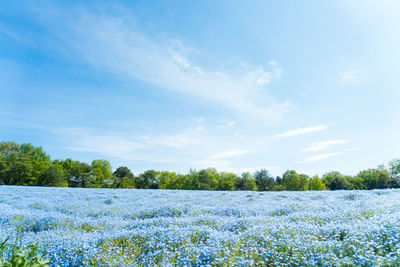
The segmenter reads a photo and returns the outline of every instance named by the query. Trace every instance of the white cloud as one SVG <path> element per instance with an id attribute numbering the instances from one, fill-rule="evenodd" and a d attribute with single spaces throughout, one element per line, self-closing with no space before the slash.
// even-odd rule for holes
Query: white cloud
<path id="1" fill-rule="evenodd" d="M 327 149 L 335 145 L 344 144 L 348 143 L 350 141 L 346 140 L 328 140 L 330 141 L 317 142 L 310 144 L 303 150 L 306 152 L 315 151 L 319 151 Z"/>
<path id="2" fill-rule="evenodd" d="M 341 81 L 345 83 L 358 83 L 364 80 L 369 74 L 369 72 L 361 69 L 362 68 L 353 68 L 355 69 L 350 69 L 346 71 L 341 74 Z"/>
<path id="3" fill-rule="evenodd" d="M 276 61 L 272 60 L 268 63 L 268 64 L 272 66 L 278 66 L 279 65 Z"/>
<path id="4" fill-rule="evenodd" d="M 360 147 L 352 147 L 354 148 L 349 148 L 344 151 L 346 151 L 350 152 L 357 151 L 363 149 Z"/>
<path id="5" fill-rule="evenodd" d="M 237 122 L 235 121 L 227 121 L 225 122 L 224 122 L 217 126 L 219 128 L 228 128 L 233 126 L 237 124 Z"/>
<path id="6" fill-rule="evenodd" d="M 229 150 L 218 153 L 208 158 L 213 159 L 221 159 L 230 158 L 246 154 L 250 153 L 251 152 L 247 150 L 243 150 L 237 149 L 239 150 Z"/>
<path id="7" fill-rule="evenodd" d="M 187 129 L 179 133 L 173 134 L 162 134 L 150 137 L 146 136 L 132 137 L 115 134 L 97 134 L 95 129 L 83 128 L 68 128 L 53 130 L 49 130 L 54 134 L 62 136 L 69 145 L 66 146 L 69 150 L 99 153 L 106 156 L 119 158 L 124 160 L 133 161 L 139 160 L 149 162 L 184 162 L 185 149 L 191 146 L 197 146 L 201 143 L 206 143 L 205 138 L 203 135 L 204 130 L 201 126 Z"/>
<path id="8" fill-rule="evenodd" d="M 167 135 L 159 137 L 154 140 L 152 140 L 152 142 L 159 145 L 177 149 L 184 149 L 186 145 L 193 144 L 197 144 L 199 143 L 201 134 L 204 132 L 204 127 L 200 126 L 190 128 L 186 130 L 181 133 Z"/>
<path id="9" fill-rule="evenodd" d="M 78 151 L 99 152 L 106 155 L 117 156 L 121 156 L 132 151 L 143 148 L 144 144 L 139 142 L 135 142 L 131 141 L 119 136 L 107 135 L 100 136 L 86 135 L 88 136 L 82 135 L 75 139 L 71 145 L 71 149 Z"/>
<path id="10" fill-rule="evenodd" d="M 301 161 L 297 162 L 298 163 L 309 163 L 318 161 L 330 158 L 336 156 L 341 155 L 344 153 L 342 152 L 335 152 L 333 153 L 321 154 L 313 156 L 307 157 Z"/>
<path id="11" fill-rule="evenodd" d="M 251 151 L 247 150 L 236 149 L 232 150 L 228 150 L 221 152 L 215 154 L 203 159 L 194 162 L 193 164 L 198 167 L 200 168 L 215 167 L 220 169 L 225 168 L 227 168 L 232 162 L 226 159 L 228 159 L 232 158 L 251 153 Z"/>
<path id="12" fill-rule="evenodd" d="M 63 43 L 68 49 L 67 53 L 75 52 L 75 57 L 94 67 L 113 74 L 122 79 L 138 79 L 149 83 L 161 88 L 187 95 L 193 98 L 198 98 L 212 102 L 220 107 L 224 107 L 245 115 L 266 121 L 273 121 L 280 120 L 285 112 L 289 111 L 293 107 L 289 101 L 281 102 L 273 98 L 266 88 L 269 83 L 280 78 L 282 69 L 277 62 L 271 61 L 266 69 L 262 66 L 243 64 L 229 71 L 221 69 L 214 69 L 202 67 L 189 57 L 191 49 L 184 46 L 181 41 L 158 40 L 145 35 L 138 30 L 136 25 L 126 14 L 121 17 L 83 12 L 73 16 L 73 20 L 68 21 L 65 36 L 61 36 Z"/>
<path id="13" fill-rule="evenodd" d="M 321 131 L 326 129 L 329 127 L 326 125 L 316 125 L 318 126 L 313 126 L 301 128 L 293 129 L 295 130 L 290 130 L 286 132 L 279 134 L 275 135 L 275 137 L 279 137 L 279 138 L 283 137 L 287 137 L 301 135 L 309 133 Z"/>
<path id="14" fill-rule="evenodd" d="M 146 147 L 145 140 L 135 140 L 112 134 L 106 135 L 105 134 L 101 135 L 93 133 L 93 130 L 88 128 L 62 128 L 64 129 L 50 130 L 55 135 L 62 136 L 69 141 L 67 147 L 72 150 L 79 151 L 94 152 L 116 157 L 124 158 L 132 152 L 138 150 L 142 149 Z"/>

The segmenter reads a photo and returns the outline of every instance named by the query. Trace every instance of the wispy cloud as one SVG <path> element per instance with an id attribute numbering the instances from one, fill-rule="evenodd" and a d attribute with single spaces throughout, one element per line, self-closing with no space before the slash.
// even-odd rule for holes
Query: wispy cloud
<path id="1" fill-rule="evenodd" d="M 316 125 L 318 126 L 313 126 L 301 128 L 293 129 L 295 130 L 290 130 L 286 132 L 279 134 L 278 134 L 274 136 L 280 138 L 284 137 L 287 137 L 301 135 L 309 133 L 321 131 L 326 129 L 329 127 L 326 125 Z"/>
<path id="2" fill-rule="evenodd" d="M 369 74 L 369 72 L 360 68 L 354 68 L 346 71 L 341 74 L 341 81 L 345 83 L 358 83 L 364 80 Z"/>
<path id="3" fill-rule="evenodd" d="M 221 159 L 230 158 L 246 154 L 250 153 L 250 151 L 246 150 L 242 150 L 239 149 L 235 150 L 229 150 L 218 153 L 213 155 L 214 156 L 208 157 L 211 159 Z"/>
<path id="4" fill-rule="evenodd" d="M 344 144 L 348 143 L 350 141 L 346 140 L 328 140 L 330 141 L 317 142 L 310 144 L 304 149 L 305 152 L 318 151 L 324 150 L 329 148 L 335 145 Z"/>
<path id="5" fill-rule="evenodd" d="M 227 121 L 225 122 L 224 122 L 217 126 L 219 128 L 228 128 L 233 126 L 237 124 L 237 122 L 235 121 Z"/>
<path id="6" fill-rule="evenodd" d="M 145 138 L 139 138 L 135 140 L 121 136 L 113 134 L 103 134 L 101 135 L 94 133 L 92 129 L 86 128 L 62 128 L 64 129 L 59 129 L 49 130 L 54 134 L 58 134 L 56 135 L 61 136 L 66 140 L 68 140 L 66 147 L 71 150 L 80 151 L 90 152 L 94 152 L 114 157 L 125 158 L 130 158 L 130 153 L 146 148 Z"/>
<path id="7" fill-rule="evenodd" d="M 344 151 L 350 152 L 357 151 L 363 149 L 360 147 L 352 147 L 354 148 L 349 148 Z"/>
<path id="8" fill-rule="evenodd" d="M 185 149 L 191 146 L 198 146 L 200 142 L 205 142 L 202 132 L 205 130 L 201 127 L 189 128 L 179 133 L 173 134 L 163 134 L 156 136 L 146 136 L 132 137 L 115 134 L 97 134 L 95 129 L 83 128 L 68 128 L 53 130 L 49 130 L 53 133 L 63 137 L 69 145 L 65 148 L 76 151 L 101 153 L 103 155 L 130 161 L 139 160 L 149 162 L 166 162 L 183 161 Z"/>
<path id="9" fill-rule="evenodd" d="M 199 144 L 199 142 L 201 142 L 202 133 L 204 133 L 205 129 L 201 126 L 196 126 L 198 127 L 193 127 L 185 130 L 180 133 L 174 134 L 169 134 L 158 137 L 150 141 L 155 144 L 171 148 L 179 149 L 183 149 L 188 145 Z"/>
<path id="10" fill-rule="evenodd" d="M 235 149 L 233 150 L 228 150 L 220 152 L 203 159 L 194 162 L 193 164 L 199 168 L 216 167 L 221 169 L 222 168 L 227 168 L 231 163 L 230 158 L 232 158 L 251 153 L 251 151 L 247 150 Z"/>
<path id="11" fill-rule="evenodd" d="M 214 104 L 254 118 L 270 121 L 280 120 L 285 112 L 291 110 L 292 104 L 287 101 L 278 101 L 268 92 L 267 87 L 272 81 L 279 80 L 283 69 L 277 62 L 273 61 L 263 66 L 239 62 L 228 69 L 207 67 L 201 66 L 201 57 L 198 56 L 196 61 L 192 56 L 193 48 L 187 47 L 179 40 L 158 39 L 143 33 L 132 19 L 133 15 L 126 11 L 122 12 L 117 16 L 105 15 L 100 12 L 81 11 L 80 13 L 72 14 L 73 20 L 68 20 L 67 26 L 56 25 L 57 31 L 61 32 L 59 27 L 63 27 L 64 35 L 59 34 L 61 40 L 68 51 L 63 51 L 67 54 L 75 53 L 74 57 L 95 68 L 112 74 L 124 80 L 135 79 L 147 82 L 159 88 L 169 90 L 195 98 L 200 98 Z M 196 55 L 202 53 L 196 51 Z"/>
<path id="12" fill-rule="evenodd" d="M 335 152 L 333 153 L 329 153 L 316 155 L 304 158 L 302 161 L 296 162 L 299 163 L 309 163 L 319 161 L 333 157 L 344 154 L 342 153 L 344 152 Z"/>

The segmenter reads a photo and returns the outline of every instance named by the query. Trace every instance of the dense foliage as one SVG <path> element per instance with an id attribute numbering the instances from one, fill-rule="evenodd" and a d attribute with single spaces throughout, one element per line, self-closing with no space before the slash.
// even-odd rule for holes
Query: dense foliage
<path id="1" fill-rule="evenodd" d="M 17 254 L 11 247 L 3 247 L 1 262 L 9 262 L 15 259 L 45 264 L 48 259 L 51 266 L 242 266 L 397 266 L 400 261 L 400 189 L 361 191 L 343 191 L 259 192 L 244 191 L 240 192 L 164 190 L 60 188 L 10 186 L 0 186 L 0 243 L 18 238 Z"/>
<path id="2" fill-rule="evenodd" d="M 240 190 L 279 191 L 285 190 L 296 191 L 314 190 L 367 189 L 373 189 L 396 188 L 400 187 L 400 160 L 394 160 L 389 163 L 388 168 L 383 166 L 373 169 L 363 170 L 355 176 L 347 176 L 335 171 L 324 174 L 321 178 L 317 176 L 312 177 L 298 173 L 294 170 L 288 170 L 280 177 L 273 178 L 267 170 L 259 170 L 253 174 L 245 173 L 239 176 L 233 173 L 219 172 L 215 168 L 210 168 L 198 171 L 192 170 L 187 174 L 179 174 L 174 172 L 150 170 L 144 172 L 136 176 L 126 167 L 119 167 L 113 172 L 110 163 L 106 160 L 100 159 L 94 160 L 89 164 L 71 159 L 61 160 L 51 160 L 41 147 L 35 147 L 30 144 L 19 144 L 12 142 L 2 142 L 0 146 L 0 184 L 11 185 L 29 185 L 67 187 L 116 188 L 165 189 L 204 190 L 223 190 L 227 191 Z"/>

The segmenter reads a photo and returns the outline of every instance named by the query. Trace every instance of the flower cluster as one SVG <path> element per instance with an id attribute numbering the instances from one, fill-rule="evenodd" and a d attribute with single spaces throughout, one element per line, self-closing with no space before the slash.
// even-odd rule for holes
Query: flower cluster
<path id="1" fill-rule="evenodd" d="M 400 190 L 275 192 L 232 192 L 198 191 L 101 189 L 0 186 L 0 242 L 18 231 L 22 232 L 21 241 L 23 246 L 35 245 L 50 259 L 53 266 L 77 266 L 86 265 L 115 266 L 160 265 L 164 266 L 187 265 L 201 266 L 210 265 L 246 266 L 259 265 L 330 265 L 337 266 L 360 265 L 397 265 L 400 261 Z"/>

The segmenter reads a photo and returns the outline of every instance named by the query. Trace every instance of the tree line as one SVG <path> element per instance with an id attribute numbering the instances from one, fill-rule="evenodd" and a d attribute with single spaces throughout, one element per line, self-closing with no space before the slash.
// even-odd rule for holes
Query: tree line
<path id="1" fill-rule="evenodd" d="M 51 160 L 50 156 L 44 152 L 41 147 L 36 147 L 30 144 L 20 144 L 13 142 L 1 142 L 0 147 L 0 184 L 7 185 L 47 186 L 64 187 L 115 188 L 166 189 L 203 190 L 225 190 L 229 191 L 238 190 L 278 191 L 288 190 L 293 191 L 318 190 L 356 190 L 371 189 L 400 188 L 400 158 L 389 162 L 387 167 L 383 165 L 359 172 L 356 176 L 347 176 L 335 171 L 325 173 L 322 177 L 316 176 L 311 177 L 305 174 L 298 173 L 294 170 L 288 170 L 280 177 L 273 177 L 267 170 L 263 169 L 252 173 L 246 172 L 239 175 L 227 172 L 219 172 L 214 168 L 209 168 L 197 171 L 191 169 L 188 174 L 181 174 L 174 172 L 149 170 L 135 176 L 130 169 L 124 166 L 118 167 L 113 173 L 111 165 L 107 160 L 101 159 L 94 160 L 89 164 L 71 159 L 61 160 Z"/>

